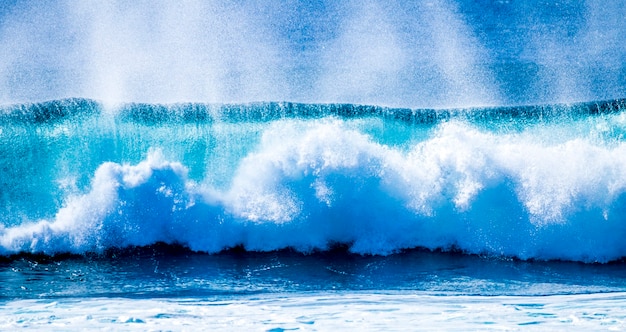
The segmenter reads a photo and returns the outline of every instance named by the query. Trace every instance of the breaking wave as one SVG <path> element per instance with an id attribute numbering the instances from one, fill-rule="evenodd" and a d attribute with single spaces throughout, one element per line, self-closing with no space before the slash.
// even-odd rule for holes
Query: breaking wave
<path id="1" fill-rule="evenodd" d="M 459 110 L 408 110 L 344 104 L 336 105 L 269 103 L 234 105 L 179 104 L 175 105 L 128 104 L 109 108 L 91 100 L 75 99 L 4 107 L 0 115 L 0 255 L 28 252 L 44 254 L 101 252 L 108 249 L 150 245 L 160 242 L 184 245 L 193 250 L 213 253 L 239 246 L 259 252 L 291 248 L 304 252 L 326 250 L 337 243 L 346 244 L 353 253 L 384 255 L 415 247 L 525 259 L 606 262 L 626 257 L 626 120 L 624 100 L 576 104 Z"/>

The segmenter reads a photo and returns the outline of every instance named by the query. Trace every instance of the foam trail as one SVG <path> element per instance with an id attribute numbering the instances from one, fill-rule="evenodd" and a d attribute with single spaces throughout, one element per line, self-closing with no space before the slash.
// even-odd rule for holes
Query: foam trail
<path id="1" fill-rule="evenodd" d="M 106 162 L 98 167 L 87 193 L 71 196 L 53 218 L 0 229 L 0 250 L 5 254 L 24 252 L 99 252 L 111 248 L 153 244 L 157 242 L 180 243 L 198 251 L 214 252 L 240 245 L 249 250 L 267 251 L 290 247 L 300 251 L 324 250 L 334 243 L 348 243 L 352 252 L 368 254 L 388 254 L 405 248 L 458 249 L 471 253 L 532 259 L 559 259 L 589 262 L 605 262 L 626 256 L 624 212 L 626 185 L 626 147 L 619 141 L 609 144 L 589 138 L 559 136 L 552 140 L 537 140 L 537 132 L 530 130 L 505 135 L 481 130 L 463 122 L 453 121 L 440 124 L 429 138 L 402 149 L 378 143 L 344 121 L 328 119 L 305 121 L 293 119 L 274 122 L 264 131 L 258 147 L 241 160 L 228 187 L 219 190 L 208 183 L 190 180 L 185 165 L 168 161 L 158 149 L 150 152 L 145 160 L 135 165 Z M 617 115 L 606 118 L 606 125 L 621 126 L 623 117 Z M 536 128 L 545 136 L 554 130 L 548 126 Z"/>

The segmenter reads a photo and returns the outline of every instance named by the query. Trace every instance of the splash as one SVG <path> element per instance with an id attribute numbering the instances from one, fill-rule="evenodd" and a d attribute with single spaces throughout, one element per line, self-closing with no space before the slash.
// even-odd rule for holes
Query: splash
<path id="1" fill-rule="evenodd" d="M 101 252 L 108 249 L 148 245 L 160 242 L 184 245 L 194 250 L 212 253 L 239 246 L 260 252 L 290 248 L 304 252 L 326 250 L 339 243 L 360 254 L 388 254 L 415 247 L 527 259 L 555 259 L 605 263 L 626 256 L 624 212 L 626 194 L 625 123 L 623 101 L 531 108 L 477 109 L 470 113 L 452 110 L 438 112 L 393 110 L 342 105 L 181 105 L 177 106 L 129 105 L 114 114 L 100 111 L 98 104 L 75 100 L 38 106 L 47 117 L 33 117 L 34 111 L 21 111 L 21 107 L 6 112 L 2 124 L 3 167 L 29 176 L 3 175 L 3 225 L 0 231 L 0 250 L 4 255 L 18 252 L 73 253 Z"/>

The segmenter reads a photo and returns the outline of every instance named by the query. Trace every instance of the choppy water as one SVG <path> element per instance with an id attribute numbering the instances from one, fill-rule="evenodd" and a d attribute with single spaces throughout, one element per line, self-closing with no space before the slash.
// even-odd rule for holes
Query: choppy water
<path id="1" fill-rule="evenodd" d="M 305 255 L 291 251 L 265 253 L 231 252 L 211 255 L 192 253 L 181 249 L 163 246 L 91 257 L 75 256 L 55 257 L 29 256 L 15 257 L 0 263 L 1 292 L 0 325 L 4 330 L 17 328 L 74 330 L 93 329 L 150 330 L 227 329 L 280 330 L 321 330 L 353 328 L 396 330 L 451 330 L 466 329 L 491 330 L 553 330 L 624 329 L 626 315 L 624 310 L 626 277 L 622 263 L 597 265 L 567 262 L 522 262 L 454 254 L 412 251 L 386 256 L 365 256 L 336 251 Z"/>

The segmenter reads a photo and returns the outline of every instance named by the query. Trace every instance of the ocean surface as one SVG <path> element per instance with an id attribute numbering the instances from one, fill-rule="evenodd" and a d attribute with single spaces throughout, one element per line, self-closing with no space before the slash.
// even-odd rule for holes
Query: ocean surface
<path id="1" fill-rule="evenodd" d="M 626 330 L 626 2 L 619 0 L 552 1 L 472 0 L 360 1 L 346 0 L 143 1 L 0 1 L 0 330 L 327 331 L 331 330 L 396 331 L 416 330 L 569 331 Z"/>

